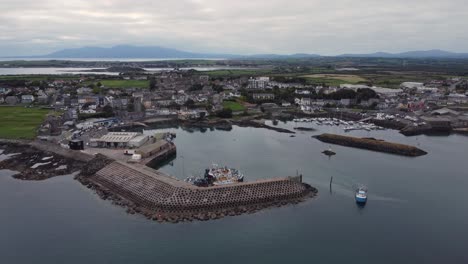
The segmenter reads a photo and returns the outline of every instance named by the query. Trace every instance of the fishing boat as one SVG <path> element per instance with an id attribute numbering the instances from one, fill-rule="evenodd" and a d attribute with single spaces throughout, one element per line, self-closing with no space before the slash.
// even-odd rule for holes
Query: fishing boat
<path id="1" fill-rule="evenodd" d="M 192 177 L 187 179 L 186 181 L 192 183 L 197 186 L 201 187 L 216 186 L 222 185 L 233 184 L 243 182 L 244 176 L 239 170 L 232 168 L 218 166 L 217 164 L 213 164 L 210 168 L 205 169 L 205 174 L 203 178 L 194 178 Z"/>
<path id="2" fill-rule="evenodd" d="M 210 179 L 211 179 L 213 185 L 222 185 L 231 184 L 239 182 L 243 182 L 244 177 L 245 176 L 236 169 L 226 167 L 221 167 L 216 164 L 213 164 L 211 168 L 205 170 L 205 178 Z"/>
<path id="3" fill-rule="evenodd" d="M 355 197 L 356 203 L 361 204 L 365 204 L 367 201 L 367 187 L 363 186 L 362 186 L 358 188 L 355 193 Z"/>

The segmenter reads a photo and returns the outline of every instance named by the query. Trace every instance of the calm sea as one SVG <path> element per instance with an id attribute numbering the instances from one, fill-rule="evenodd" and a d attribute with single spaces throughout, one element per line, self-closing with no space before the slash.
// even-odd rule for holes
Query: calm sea
<path id="1" fill-rule="evenodd" d="M 91 72 L 88 70 L 95 69 L 104 69 L 102 68 L 52 68 L 44 67 L 42 68 L 0 68 L 0 75 L 47 75 L 80 74 L 89 74 L 112 75 L 119 75 L 119 72 Z M 230 69 L 230 70 L 241 69 L 247 69 L 242 67 L 231 67 L 228 66 L 224 67 L 190 67 L 178 68 L 184 70 L 189 70 L 191 69 L 199 71 L 208 71 Z M 148 73 L 152 73 L 164 71 L 170 71 L 175 69 L 173 68 L 144 68 Z"/>
<path id="2" fill-rule="evenodd" d="M 337 146 L 332 146 L 337 155 L 330 159 L 321 153 L 328 145 L 311 138 L 315 134 L 325 132 L 344 133 L 339 127 L 319 127 L 319 131 L 298 133 L 295 137 L 263 129 L 234 127 L 233 131 L 185 131 L 181 129 L 168 129 L 177 133 L 176 143 L 178 148 L 177 158 L 160 170 L 180 178 L 190 175 L 200 175 L 206 167 L 213 163 L 240 168 L 248 180 L 262 178 L 295 175 L 297 171 L 303 175 L 304 181 L 318 188 L 318 197 L 298 205 L 266 210 L 255 214 L 230 217 L 215 221 L 174 224 L 159 224 L 134 215 L 126 215 L 125 210 L 99 198 L 69 176 L 58 177 L 40 182 L 26 182 L 13 179 L 10 171 L 0 171 L 0 263 L 231 263 L 461 263 L 468 263 L 468 191 L 467 153 L 468 137 L 454 135 L 446 137 L 406 137 L 394 131 L 351 132 L 351 135 L 368 136 L 416 145 L 430 153 L 426 156 L 411 158 Z M 357 207 L 353 198 L 353 187 L 358 184 L 366 184 L 369 189 L 369 202 L 364 208 Z M 298 124 L 288 123 L 279 126 L 291 128 Z M 329 181 L 333 175 L 333 186 L 329 189 Z"/>

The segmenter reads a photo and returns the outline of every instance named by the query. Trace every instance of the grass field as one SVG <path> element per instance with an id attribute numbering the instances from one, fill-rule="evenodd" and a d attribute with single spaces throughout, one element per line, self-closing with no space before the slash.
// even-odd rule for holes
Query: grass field
<path id="1" fill-rule="evenodd" d="M 107 88 L 134 88 L 145 89 L 149 88 L 149 81 L 147 80 L 101 80 L 99 81 L 94 81 L 95 84 L 99 82 L 104 86 Z"/>
<path id="2" fill-rule="evenodd" d="M 9 107 L 5 106 L 0 108 L 0 138 L 13 139 L 33 139 L 36 135 L 37 127 L 42 123 L 46 116 L 49 110 L 45 109 L 32 108 L 18 107 Z"/>
<path id="3" fill-rule="evenodd" d="M 221 70 L 205 71 L 201 71 L 202 74 L 211 76 L 212 77 L 234 77 L 249 76 L 253 76 L 271 73 L 271 69 L 235 69 L 231 70 Z"/>
<path id="4" fill-rule="evenodd" d="M 237 102 L 231 101 L 224 101 L 223 103 L 223 107 L 226 108 L 228 108 L 235 112 L 238 111 L 243 111 L 247 108 L 241 104 Z"/>
<path id="5" fill-rule="evenodd" d="M 355 84 L 361 82 L 365 82 L 368 80 L 364 78 L 357 75 L 334 74 L 310 74 L 312 75 L 307 75 L 299 76 L 304 78 L 309 79 L 314 82 L 322 82 L 331 85 L 337 85 L 346 83 Z"/>

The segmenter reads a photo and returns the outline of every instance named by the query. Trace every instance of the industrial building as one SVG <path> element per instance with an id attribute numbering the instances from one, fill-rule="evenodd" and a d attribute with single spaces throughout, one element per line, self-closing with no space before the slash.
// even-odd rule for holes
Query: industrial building
<path id="1" fill-rule="evenodd" d="M 156 155 L 160 153 L 164 150 L 168 150 L 174 147 L 173 143 L 171 143 L 165 140 L 159 140 L 152 144 L 146 145 L 137 149 L 134 153 L 141 155 L 142 158 L 145 158 L 150 157 Z"/>
<path id="2" fill-rule="evenodd" d="M 141 133 L 133 132 L 110 132 L 100 138 L 96 139 L 91 139 L 91 145 L 94 147 L 117 148 L 123 148 L 130 147 L 130 141 L 133 139 L 138 137 L 142 135 Z M 140 138 L 139 137 L 136 141 L 132 142 L 132 144 L 139 144 L 144 139 Z"/>
<path id="3" fill-rule="evenodd" d="M 149 138 L 147 135 L 139 135 L 131 139 L 128 143 L 128 147 L 131 148 L 138 148 L 142 146 L 146 143 L 148 142 Z"/>

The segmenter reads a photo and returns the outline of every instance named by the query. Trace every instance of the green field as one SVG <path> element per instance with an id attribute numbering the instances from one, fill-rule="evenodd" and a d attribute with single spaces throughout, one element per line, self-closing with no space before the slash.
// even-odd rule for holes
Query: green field
<path id="1" fill-rule="evenodd" d="M 149 81 L 147 80 L 101 80 L 99 81 L 93 81 L 92 83 L 96 84 L 99 82 L 106 88 L 134 88 L 145 89 L 149 88 Z M 86 84 L 90 84 L 89 82 Z"/>
<path id="2" fill-rule="evenodd" d="M 247 108 L 241 104 L 237 102 L 233 101 L 225 101 L 223 102 L 223 106 L 224 108 L 228 108 L 230 109 L 234 112 L 239 111 L 243 111 Z"/>
<path id="3" fill-rule="evenodd" d="M 254 76 L 271 73 L 271 70 L 267 69 L 235 69 L 231 70 L 221 70 L 205 71 L 201 71 L 200 73 L 205 75 L 209 75 L 211 77 L 235 77 L 250 76 Z"/>
<path id="4" fill-rule="evenodd" d="M 46 116 L 49 110 L 45 109 L 32 108 L 18 107 L 9 107 L 5 106 L 0 108 L 0 138 L 13 139 L 33 139 L 36 135 L 37 127 L 42 123 Z"/>
<path id="5" fill-rule="evenodd" d="M 357 75 L 345 74 L 310 74 L 312 75 L 308 75 L 300 76 L 300 77 L 316 79 L 326 79 L 343 81 L 345 82 L 354 84 L 355 83 L 363 82 L 367 81 L 366 79 L 361 77 Z"/>

